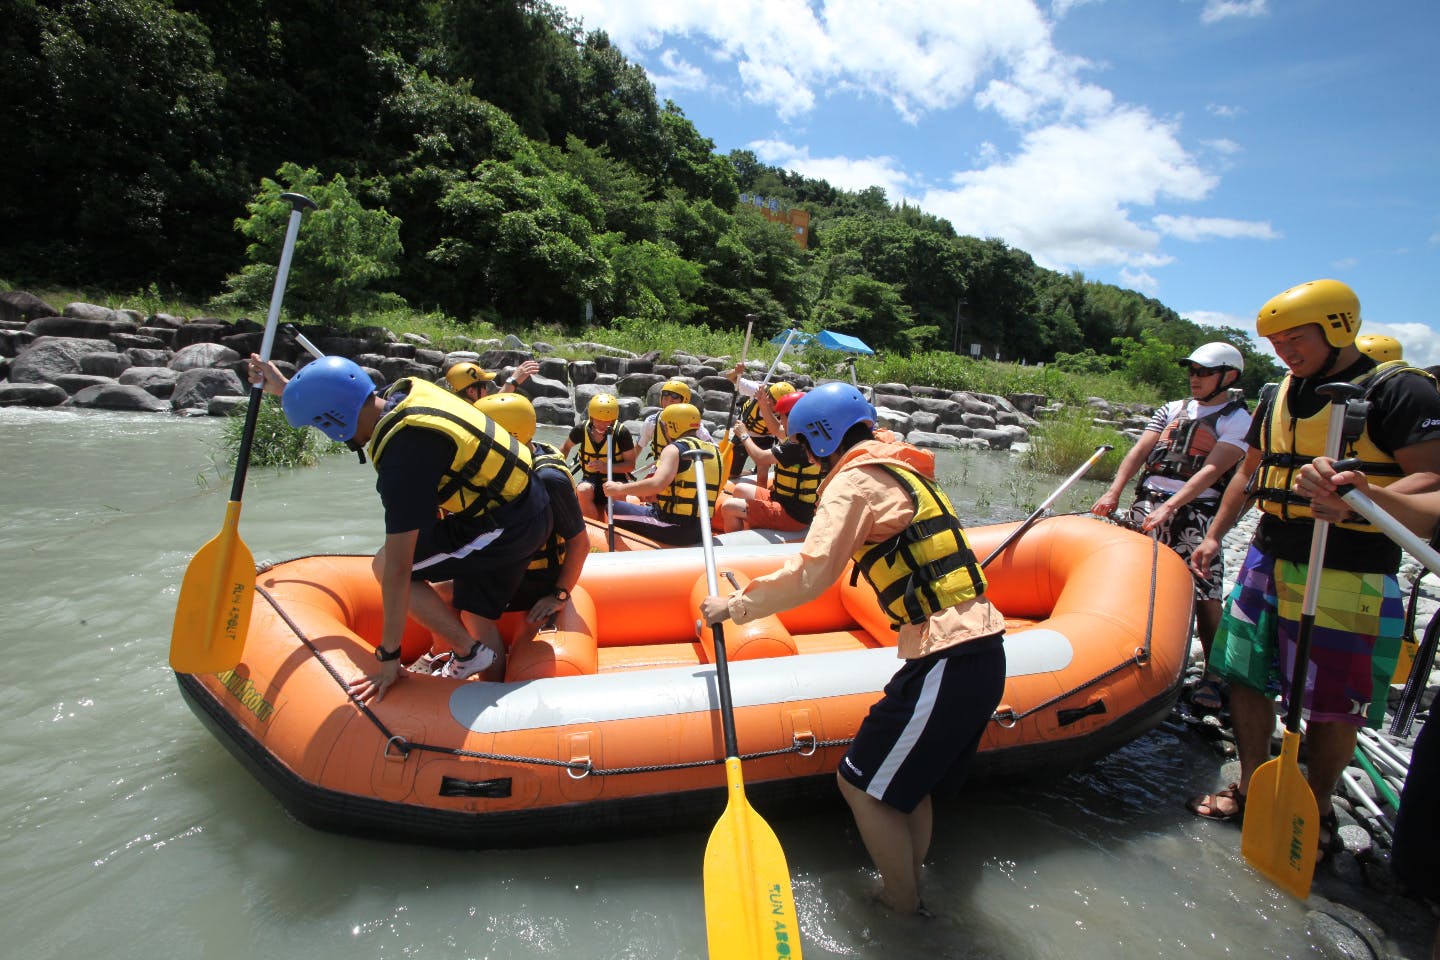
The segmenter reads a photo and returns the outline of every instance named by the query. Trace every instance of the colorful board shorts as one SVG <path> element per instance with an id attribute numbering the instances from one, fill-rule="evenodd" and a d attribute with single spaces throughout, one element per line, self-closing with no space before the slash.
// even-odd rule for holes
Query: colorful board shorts
<path id="1" fill-rule="evenodd" d="M 1169 547 L 1188 563 L 1191 555 L 1206 536 L 1218 508 L 1218 500 L 1195 500 L 1177 508 L 1171 520 L 1160 529 L 1159 541 Z M 1206 584 L 1195 580 L 1196 600 L 1223 600 L 1224 569 L 1223 564 L 1223 551 L 1218 551 L 1208 568 Z M 1130 508 L 1131 519 L 1138 524 L 1169 497 L 1156 491 L 1143 488 Z"/>
<path id="2" fill-rule="evenodd" d="M 1303 706 L 1309 709 L 1311 721 L 1340 722 L 1377 728 L 1383 723 L 1390 679 L 1396 664 L 1404 622 L 1404 607 L 1395 575 L 1323 570 L 1311 640 Z M 1287 701 L 1305 589 L 1306 564 L 1275 559 L 1251 546 L 1227 604 L 1212 648 L 1211 667 L 1221 678 L 1267 693 L 1281 692 Z"/>

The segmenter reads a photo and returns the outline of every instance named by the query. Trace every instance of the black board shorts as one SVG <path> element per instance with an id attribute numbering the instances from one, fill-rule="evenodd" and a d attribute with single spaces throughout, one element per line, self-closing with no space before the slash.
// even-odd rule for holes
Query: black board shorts
<path id="1" fill-rule="evenodd" d="M 417 539 L 411 579 L 432 582 L 454 580 L 454 607 L 494 621 L 499 618 L 523 580 L 530 558 L 545 545 L 552 530 L 548 496 L 543 483 L 532 481 L 523 497 L 479 521 L 451 515 L 443 518 Z"/>
<path id="2" fill-rule="evenodd" d="M 928 794 L 947 796 L 959 791 L 985 730 L 1003 695 L 1007 672 L 1002 633 L 997 633 L 906 662 L 885 686 L 881 699 L 871 708 L 837 771 L 852 785 L 901 812 L 908 815 Z"/>

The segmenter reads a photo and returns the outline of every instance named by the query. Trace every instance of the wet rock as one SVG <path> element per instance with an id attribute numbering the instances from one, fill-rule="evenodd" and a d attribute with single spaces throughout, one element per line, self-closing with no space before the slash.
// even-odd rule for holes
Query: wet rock
<path id="1" fill-rule="evenodd" d="M 239 396 L 247 393 L 246 387 L 231 369 L 188 369 L 179 374 L 170 401 L 170 406 L 175 409 L 190 408 L 207 408 L 211 397 L 226 395 Z"/>
<path id="2" fill-rule="evenodd" d="M 54 383 L 72 396 L 89 387 L 104 385 L 115 381 L 113 377 L 91 374 L 79 373 L 81 374 L 64 374 L 55 378 Z"/>
<path id="3" fill-rule="evenodd" d="M 118 382 L 124 385 L 140 387 L 153 395 L 165 400 L 172 396 L 179 373 L 166 367 L 150 366 L 136 366 L 125 370 L 118 378 Z"/>
<path id="4" fill-rule="evenodd" d="M 567 405 L 570 404 L 570 388 L 564 381 L 548 377 L 542 374 L 529 376 L 523 383 L 517 384 L 517 391 L 534 400 L 540 398 L 563 399 Z"/>
<path id="5" fill-rule="evenodd" d="M 70 400 L 70 405 L 88 408 L 116 410 L 156 412 L 165 412 L 171 409 L 170 404 L 138 387 L 123 385 L 114 382 L 88 387 L 75 394 Z"/>
<path id="6" fill-rule="evenodd" d="M 1341 905 L 1330 903 L 1323 910 L 1314 910 L 1306 915 L 1306 925 L 1321 955 L 1332 960 L 1378 960 L 1387 956 L 1383 943 L 1383 935 L 1366 916 Z"/>
<path id="7" fill-rule="evenodd" d="M 179 350 L 168 364 L 171 369 L 181 373 L 193 370 L 226 366 L 241 360 L 241 354 L 230 348 L 217 343 L 206 342 L 188 345 Z"/>
<path id="8" fill-rule="evenodd" d="M 38 338 L 17 356 L 11 366 L 9 379 L 13 382 L 23 383 L 51 382 L 61 374 L 82 372 L 80 358 L 93 353 L 114 353 L 113 345 L 107 340 L 49 336 Z"/>
<path id="9" fill-rule="evenodd" d="M 533 403 L 538 423 L 568 427 L 575 425 L 577 421 L 577 413 L 575 407 L 571 404 L 568 395 L 562 398 L 550 397 L 542 397 L 535 399 Z"/>
<path id="10" fill-rule="evenodd" d="M 935 433 L 917 430 L 913 430 L 906 433 L 905 437 L 906 441 L 916 446 L 940 449 L 961 449 L 964 445 L 963 440 L 941 433 Z"/>
<path id="11" fill-rule="evenodd" d="M 0 382 L 0 406 L 20 406 L 53 407 L 65 403 L 69 396 L 64 389 L 52 383 L 18 382 Z"/>
<path id="12" fill-rule="evenodd" d="M 247 396 L 236 396 L 222 395 L 211 398 L 206 406 L 206 413 L 211 416 L 228 416 L 242 411 L 249 400 Z"/>

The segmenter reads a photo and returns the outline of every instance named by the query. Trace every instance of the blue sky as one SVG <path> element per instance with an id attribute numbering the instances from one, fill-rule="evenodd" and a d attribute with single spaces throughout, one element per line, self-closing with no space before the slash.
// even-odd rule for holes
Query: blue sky
<path id="1" fill-rule="evenodd" d="M 1440 4 L 1431 0 L 700 0 L 559 0 L 588 29 L 603 29 L 722 151 L 750 148 L 765 162 L 855 190 L 874 185 L 951 221 L 960 233 L 999 237 L 1050 267 L 1143 291 L 1197 322 L 1253 329 L 1254 314 L 1268 297 L 1302 281 L 1331 276 L 1349 283 L 1360 296 L 1365 329 L 1399 338 L 1413 363 L 1440 364 Z"/>

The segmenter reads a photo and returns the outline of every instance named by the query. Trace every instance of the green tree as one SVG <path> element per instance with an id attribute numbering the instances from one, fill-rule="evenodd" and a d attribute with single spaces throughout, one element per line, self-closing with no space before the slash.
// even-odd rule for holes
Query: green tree
<path id="1" fill-rule="evenodd" d="M 382 282 L 395 275 L 400 248 L 398 219 L 381 210 L 365 210 L 352 195 L 344 178 L 338 175 L 325 182 L 317 171 L 286 163 L 277 173 L 278 180 L 263 179 L 258 196 L 247 205 L 249 217 L 236 220 L 235 226 L 249 241 L 247 253 L 250 263 L 226 280 L 227 292 L 216 301 L 244 307 L 261 307 L 269 303 L 292 205 L 279 196 L 286 191 L 303 193 L 317 204 L 317 209 L 307 215 L 296 243 L 285 299 L 293 314 L 336 319 L 396 305 L 396 299 L 381 288 Z"/>
<path id="2" fill-rule="evenodd" d="M 593 194 L 580 182 L 565 174 L 547 170 L 531 155 L 508 162 L 490 159 L 477 166 L 470 178 L 451 186 L 439 204 L 445 217 L 445 236 L 428 256 L 451 272 L 454 282 L 436 295 L 444 307 L 465 319 L 486 308 L 529 320 L 573 322 L 580 318 L 585 301 L 600 299 L 614 281 L 596 238 L 603 223 L 603 210 Z"/>

